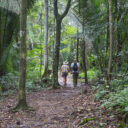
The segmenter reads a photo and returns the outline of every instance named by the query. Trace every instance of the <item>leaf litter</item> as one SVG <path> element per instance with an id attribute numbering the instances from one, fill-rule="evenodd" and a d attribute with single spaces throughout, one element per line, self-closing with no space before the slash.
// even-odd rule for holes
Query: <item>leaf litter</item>
<path id="1" fill-rule="evenodd" d="M 35 92 L 29 92 L 27 95 L 27 101 L 29 106 L 33 107 L 35 111 L 20 111 L 16 113 L 9 113 L 9 109 L 15 106 L 17 102 L 17 96 L 15 95 L 6 98 L 2 101 L 0 103 L 0 128 L 118 128 L 118 122 L 116 118 L 112 113 L 108 113 L 105 109 L 100 107 L 100 102 L 95 102 L 94 100 L 94 96 L 93 92 L 89 87 L 86 94 L 81 94 L 80 91 L 81 87 L 72 88 L 68 87 L 62 87 L 61 89 L 51 90 L 46 90 Z"/>

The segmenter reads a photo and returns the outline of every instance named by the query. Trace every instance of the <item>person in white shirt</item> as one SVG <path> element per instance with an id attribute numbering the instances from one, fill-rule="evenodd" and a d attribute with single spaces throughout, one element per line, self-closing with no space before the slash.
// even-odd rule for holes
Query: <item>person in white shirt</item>
<path id="1" fill-rule="evenodd" d="M 73 75 L 73 83 L 74 87 L 77 86 L 77 82 L 79 71 L 79 64 L 75 58 L 73 62 L 71 65 L 71 72 Z"/>

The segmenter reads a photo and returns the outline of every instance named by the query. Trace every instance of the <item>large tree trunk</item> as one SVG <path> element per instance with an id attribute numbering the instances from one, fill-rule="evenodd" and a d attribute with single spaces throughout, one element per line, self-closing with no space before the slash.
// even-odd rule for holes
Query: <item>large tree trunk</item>
<path id="1" fill-rule="evenodd" d="M 20 24 L 20 32 L 21 30 L 20 36 L 21 40 L 20 47 L 20 65 L 19 69 L 20 73 L 19 84 L 19 93 L 18 106 L 17 104 L 16 109 L 25 109 L 27 108 L 26 95 L 25 91 L 26 75 L 26 29 L 27 13 L 27 2 L 26 0 L 22 0 L 21 3 L 21 9 Z"/>
<path id="2" fill-rule="evenodd" d="M 47 73 L 48 67 L 48 50 L 47 46 L 48 40 L 48 0 L 45 0 L 45 27 L 44 31 L 45 29 L 44 38 L 44 72 L 43 77 L 45 77 Z"/>
<path id="3" fill-rule="evenodd" d="M 54 13 L 56 21 L 56 39 L 55 50 L 53 62 L 53 86 L 51 87 L 55 88 L 58 87 L 59 83 L 58 82 L 58 73 L 59 59 L 60 46 L 61 32 L 61 23 L 63 19 L 67 14 L 69 10 L 71 2 L 71 0 L 68 0 L 68 2 L 65 10 L 61 16 L 58 12 L 58 5 L 57 7 L 58 3 L 58 0 L 54 0 Z"/>
<path id="4" fill-rule="evenodd" d="M 55 87 L 59 85 L 58 80 L 58 72 L 59 58 L 60 45 L 61 31 L 61 23 L 59 20 L 56 25 L 56 39 L 55 50 L 53 62 L 53 81 L 54 85 L 53 83 L 53 88 L 57 88 Z"/>
<path id="5" fill-rule="evenodd" d="M 109 4 L 109 25 L 110 39 L 110 50 L 109 61 L 108 66 L 107 79 L 109 85 L 111 78 L 112 67 L 112 63 L 113 49 L 113 28 L 112 15 L 112 0 L 108 0 Z"/>

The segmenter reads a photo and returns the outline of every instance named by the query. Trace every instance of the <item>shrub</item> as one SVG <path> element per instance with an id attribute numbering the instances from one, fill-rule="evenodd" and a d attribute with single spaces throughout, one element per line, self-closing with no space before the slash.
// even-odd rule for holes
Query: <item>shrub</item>
<path id="1" fill-rule="evenodd" d="M 128 112 L 128 87 L 124 89 L 115 93 L 115 92 L 110 94 L 110 98 L 107 100 L 105 100 L 103 105 L 101 106 L 106 106 L 108 108 L 113 109 L 120 113 L 123 113 Z"/>
<path id="2" fill-rule="evenodd" d="M 10 89 L 17 89 L 18 85 L 18 77 L 12 73 L 9 73 L 4 76 L 0 78 L 0 90 L 3 91 L 8 91 Z"/>

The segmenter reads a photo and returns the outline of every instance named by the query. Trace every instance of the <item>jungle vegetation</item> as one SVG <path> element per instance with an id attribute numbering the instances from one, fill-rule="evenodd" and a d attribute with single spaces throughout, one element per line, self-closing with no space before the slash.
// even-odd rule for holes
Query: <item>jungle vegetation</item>
<path id="1" fill-rule="evenodd" d="M 128 0 L 24 0 L 20 3 L 15 4 L 17 11 L 12 6 L 11 1 L 4 0 L 4 2 L 0 0 L 0 92 L 1 100 L 4 95 L 9 95 L 16 91 L 19 91 L 19 102 L 17 106 L 19 108 L 27 107 L 25 92 L 44 89 L 49 87 L 53 88 L 57 88 L 60 86 L 58 82 L 58 73 L 63 62 L 64 61 L 68 61 L 70 65 L 75 57 L 80 64 L 80 68 L 79 81 L 85 83 L 85 86 L 89 86 L 96 91 L 95 99 L 101 101 L 105 107 L 113 109 L 123 115 L 123 114 L 128 112 L 128 47 Z M 6 1 L 6 7 L 4 4 Z"/>

